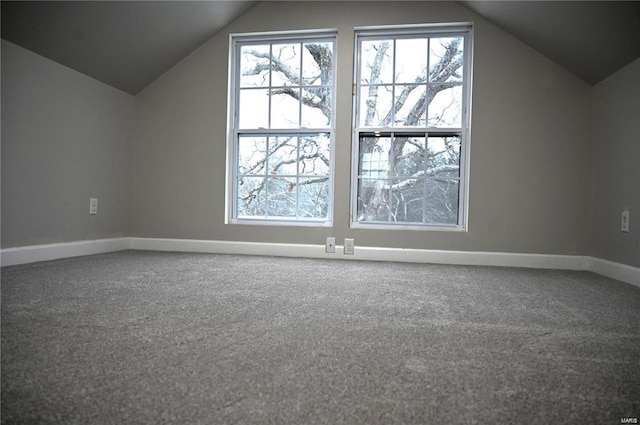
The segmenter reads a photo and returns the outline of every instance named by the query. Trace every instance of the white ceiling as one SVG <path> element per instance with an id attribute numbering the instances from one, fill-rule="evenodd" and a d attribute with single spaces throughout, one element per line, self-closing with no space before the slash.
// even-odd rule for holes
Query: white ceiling
<path id="1" fill-rule="evenodd" d="M 129 93 L 135 94 L 211 37 L 218 31 L 255 5 L 256 1 L 223 1 L 2 1 L 2 38 Z M 591 84 L 598 82 L 640 56 L 640 2 L 580 1 L 459 1 L 464 5 L 550 58 Z"/>

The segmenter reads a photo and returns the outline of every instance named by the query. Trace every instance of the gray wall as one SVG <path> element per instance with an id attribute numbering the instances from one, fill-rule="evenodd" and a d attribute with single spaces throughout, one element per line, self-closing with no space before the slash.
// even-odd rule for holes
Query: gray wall
<path id="1" fill-rule="evenodd" d="M 592 254 L 597 257 L 633 266 L 640 267 L 640 58 L 593 87 L 593 102 L 592 185 L 593 189 L 592 214 Z M 626 209 L 630 211 L 630 233 L 620 232 L 621 220 L 621 212 Z"/>
<path id="2" fill-rule="evenodd" d="M 326 236 L 335 235 L 340 245 L 344 237 L 355 237 L 356 245 L 391 247 L 567 254 L 589 254 L 591 87 L 561 67 L 458 4 L 451 2 L 374 2 L 370 3 L 284 2 L 264 2 L 255 7 L 149 86 L 138 95 L 134 155 L 132 236 L 269 242 L 322 243 Z M 457 21 L 474 21 L 475 33 L 470 189 L 469 232 L 365 230 L 349 229 L 349 202 L 351 130 L 351 86 L 353 71 L 353 26 Z M 311 28 L 338 28 L 338 81 L 334 228 L 305 228 L 224 224 L 225 162 L 229 33 L 305 29 Z"/>
<path id="3" fill-rule="evenodd" d="M 131 96 L 8 42 L 2 39 L 2 101 L 1 194 L 2 248 L 60 242 L 96 239 L 128 235 L 130 229 L 132 148 L 131 139 L 135 99 Z M 99 213 L 95 217 L 88 214 L 90 196 L 99 198 Z"/>
<path id="4" fill-rule="evenodd" d="M 2 221 L 2 248 L 130 235 L 134 236 L 301 243 L 323 243 L 325 236 L 355 237 L 357 245 L 394 247 L 592 255 L 640 268 L 640 166 L 640 119 L 640 59 L 592 88 L 570 73 L 466 9 L 454 3 L 369 3 L 346 4 L 265 2 L 254 8 L 144 90 L 137 99 L 2 40 Z M 313 28 L 339 28 L 338 65 L 338 93 L 350 93 L 353 62 L 353 26 L 428 22 L 475 21 L 475 39 L 469 233 L 349 230 L 349 211 L 351 96 L 339 96 L 337 106 L 335 216 L 334 228 L 225 225 L 224 218 L 228 33 Z M 631 233 L 620 233 L 620 213 L 624 209 L 631 211 Z M 101 210 L 97 216 L 88 216 L 88 197 L 99 197 Z"/>

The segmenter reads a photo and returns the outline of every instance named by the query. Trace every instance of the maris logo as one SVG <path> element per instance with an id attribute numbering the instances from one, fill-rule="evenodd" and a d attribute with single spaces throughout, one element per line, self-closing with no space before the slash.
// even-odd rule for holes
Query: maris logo
<path id="1" fill-rule="evenodd" d="M 621 418 L 621 424 L 638 424 L 638 418 L 632 417 L 629 417 L 625 418 Z"/>

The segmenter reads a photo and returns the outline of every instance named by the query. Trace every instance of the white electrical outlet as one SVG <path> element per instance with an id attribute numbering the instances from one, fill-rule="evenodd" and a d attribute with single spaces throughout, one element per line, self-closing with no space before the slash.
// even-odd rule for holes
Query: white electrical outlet
<path id="1" fill-rule="evenodd" d="M 98 211 L 98 199 L 96 198 L 90 198 L 89 213 L 91 215 L 96 215 Z"/>
<path id="2" fill-rule="evenodd" d="M 325 252 L 328 253 L 335 253 L 335 237 L 327 237 L 326 241 Z"/>
<path id="3" fill-rule="evenodd" d="M 354 239 L 345 239 L 344 242 L 344 254 L 347 255 L 354 255 Z"/>
<path id="4" fill-rule="evenodd" d="M 621 231 L 626 233 L 629 232 L 629 211 L 624 211 L 622 212 L 621 221 Z"/>

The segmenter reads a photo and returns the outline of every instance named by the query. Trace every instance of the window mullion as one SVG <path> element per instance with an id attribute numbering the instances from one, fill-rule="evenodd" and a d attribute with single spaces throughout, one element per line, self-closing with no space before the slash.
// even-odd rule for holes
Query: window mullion
<path id="1" fill-rule="evenodd" d="M 391 82 L 392 82 L 391 115 L 391 122 L 389 127 L 395 127 L 396 120 L 395 116 L 396 110 L 396 71 L 397 49 L 397 39 L 393 39 L 393 50 L 392 71 Z"/>
<path id="2" fill-rule="evenodd" d="M 268 107 L 267 128 L 271 129 L 272 110 L 273 92 L 273 43 L 269 43 L 269 75 L 268 94 L 269 92 Z"/>
<path id="3" fill-rule="evenodd" d="M 424 160 L 425 168 L 424 166 L 425 172 L 422 179 L 423 184 L 422 193 L 423 197 L 422 208 L 422 223 L 425 224 L 427 223 L 427 208 L 428 204 L 427 195 L 428 191 L 427 190 L 427 186 L 428 180 L 426 174 L 426 170 L 428 169 L 429 153 L 429 135 L 426 131 L 424 136 L 425 140 Z"/>
<path id="4" fill-rule="evenodd" d="M 264 191 L 265 195 L 264 200 L 265 204 L 264 211 L 264 218 L 269 218 L 269 208 L 270 204 L 269 195 L 269 182 L 270 182 L 269 178 L 270 158 L 270 150 L 271 142 L 273 135 L 267 135 L 266 140 L 266 153 L 265 157 L 264 178 Z"/>
<path id="5" fill-rule="evenodd" d="M 388 222 L 393 222 L 394 218 L 392 213 L 394 192 L 393 185 L 394 180 L 393 178 L 394 156 L 393 154 L 395 146 L 395 134 L 391 132 L 390 139 L 390 144 L 388 156 L 388 170 L 387 181 L 389 189 L 388 196 Z M 388 125 L 388 127 L 394 128 L 396 124 L 396 120 L 395 116 L 396 112 L 396 71 L 397 49 L 397 39 L 394 38 L 392 44 L 393 48 L 392 52 L 393 56 L 392 61 L 391 90 L 391 121 Z"/>
<path id="6" fill-rule="evenodd" d="M 395 133 L 391 132 L 389 139 L 390 139 L 388 156 L 387 163 L 388 170 L 387 171 L 387 183 L 389 188 L 388 195 L 388 216 L 387 221 L 392 223 L 393 219 L 392 210 L 394 190 L 393 189 L 393 172 L 392 174 L 394 157 L 393 159 Z M 394 65 L 395 63 L 395 39 L 394 41 Z M 392 120 L 391 124 L 395 123 L 394 122 L 394 113 L 392 113 Z M 392 104 L 392 110 L 395 109 L 393 102 Z M 395 71 L 393 78 L 395 81 Z M 392 96 L 394 96 L 394 92 L 392 90 Z"/>
<path id="7" fill-rule="evenodd" d="M 431 54 L 430 56 L 431 48 L 431 37 L 427 37 L 427 53 L 426 51 L 427 56 L 426 66 L 425 81 L 425 93 L 426 97 L 425 114 L 425 126 L 428 127 L 429 125 L 429 117 L 430 91 L 429 91 L 431 80 L 430 72 L 431 66 Z M 426 215 L 426 208 L 425 213 Z M 425 184 L 426 187 L 426 181 Z"/>
<path id="8" fill-rule="evenodd" d="M 297 160 L 296 167 L 296 174 L 295 179 L 296 183 L 295 187 L 296 205 L 296 212 L 295 214 L 296 218 L 299 218 L 300 208 L 300 171 L 300 144 L 301 134 L 298 134 L 296 148 L 296 156 Z"/>
<path id="9" fill-rule="evenodd" d="M 304 44 L 300 42 L 300 54 L 299 67 L 300 71 L 299 80 L 299 85 L 298 92 L 299 90 L 298 111 L 298 126 L 302 129 L 302 115 L 303 93 L 303 71 L 304 73 L 303 66 L 303 48 Z"/>

